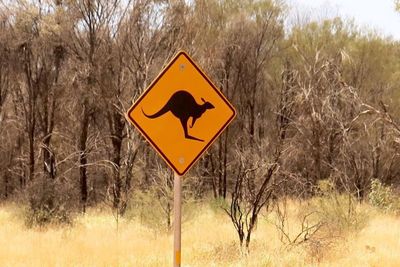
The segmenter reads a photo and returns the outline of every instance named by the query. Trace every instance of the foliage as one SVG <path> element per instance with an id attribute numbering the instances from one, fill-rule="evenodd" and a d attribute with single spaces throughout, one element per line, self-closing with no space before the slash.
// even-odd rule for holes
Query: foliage
<path id="1" fill-rule="evenodd" d="M 229 206 L 229 204 L 227 200 L 221 197 L 216 197 L 218 198 L 213 198 L 209 203 L 211 210 L 217 214 L 221 212 L 223 210 L 228 208 Z"/>
<path id="2" fill-rule="evenodd" d="M 326 180 L 320 181 L 318 186 L 319 196 L 312 200 L 309 208 L 311 211 L 315 211 L 315 219 L 323 223 L 325 232 L 324 234 L 330 237 L 339 237 L 351 232 L 357 232 L 362 230 L 366 225 L 368 218 L 368 213 L 357 205 L 357 199 L 350 193 L 341 193 L 336 190 L 332 181 Z"/>
<path id="3" fill-rule="evenodd" d="M 373 179 L 371 182 L 371 189 L 368 195 L 368 199 L 371 205 L 381 210 L 386 211 L 390 211 L 399 212 L 400 210 L 400 202 L 398 198 L 395 194 L 390 186 L 387 186 L 383 185 L 381 181 L 377 179 Z"/>
<path id="4" fill-rule="evenodd" d="M 50 224 L 53 225 L 58 225 L 71 224 L 73 221 L 73 208 L 72 204 L 73 192 L 68 186 L 46 178 L 33 182 L 26 190 L 27 195 L 26 198 L 27 203 L 23 214 L 25 222 L 28 227 L 33 227 L 37 226 L 42 227 Z"/>
<path id="5" fill-rule="evenodd" d="M 319 181 L 316 195 L 307 201 L 294 200 L 289 202 L 285 196 L 276 203 L 273 219 L 269 219 L 275 226 L 278 232 L 280 240 L 287 248 L 291 249 L 299 245 L 306 245 L 310 248 L 309 252 L 315 256 L 322 253 L 338 240 L 351 234 L 360 232 L 367 224 L 369 217 L 367 209 L 359 204 L 355 197 L 350 194 L 342 193 L 338 192 L 333 181 L 327 179 Z M 290 203 L 296 203 L 298 210 L 290 210 Z"/>
<path id="6" fill-rule="evenodd" d="M 171 226 L 172 207 L 172 203 L 168 200 L 163 199 L 159 202 L 157 197 L 153 191 L 144 192 L 142 191 L 135 191 L 132 196 L 128 202 L 127 208 L 124 217 L 129 220 L 138 219 L 140 223 L 157 231 L 163 231 L 161 232 L 169 231 Z M 161 201 L 165 201 L 167 209 L 166 209 L 161 205 Z"/>
<path id="7" fill-rule="evenodd" d="M 173 220 L 173 201 L 170 197 L 168 199 L 157 194 L 157 187 L 153 187 L 146 191 L 138 190 L 134 192 L 129 200 L 124 218 L 131 220 L 137 220 L 142 224 L 157 232 L 168 232 L 172 230 Z M 182 224 L 190 220 L 199 211 L 194 206 L 196 202 L 192 199 L 184 194 L 182 202 Z"/>

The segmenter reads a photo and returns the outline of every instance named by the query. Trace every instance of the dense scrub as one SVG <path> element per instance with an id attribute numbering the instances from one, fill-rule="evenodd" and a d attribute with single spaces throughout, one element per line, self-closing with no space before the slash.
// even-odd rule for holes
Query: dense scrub
<path id="1" fill-rule="evenodd" d="M 218 1 L 214 0 L 176 1 L 115 1 L 101 0 L 77 1 L 18 1 L 0 5 L 0 199 L 21 202 L 26 208 L 27 225 L 44 225 L 48 223 L 70 223 L 74 215 L 101 204 L 111 208 L 116 219 L 141 216 L 144 224 L 169 229 L 171 225 L 172 174 L 141 136 L 125 119 L 125 112 L 156 76 L 159 71 L 179 49 L 186 49 L 237 109 L 238 116 L 185 178 L 184 197 L 191 203 L 213 196 L 230 218 L 241 244 L 249 249 L 251 239 L 264 210 L 271 212 L 279 198 L 313 199 L 307 221 L 315 227 L 303 233 L 317 235 L 313 230 L 352 228 L 360 229 L 365 223 L 356 207 L 358 203 L 366 201 L 379 209 L 391 212 L 398 209 L 398 191 L 400 170 L 399 131 L 400 42 L 358 28 L 353 22 L 338 18 L 285 24 L 289 6 L 281 1 Z M 148 198 L 157 200 L 147 205 Z"/>

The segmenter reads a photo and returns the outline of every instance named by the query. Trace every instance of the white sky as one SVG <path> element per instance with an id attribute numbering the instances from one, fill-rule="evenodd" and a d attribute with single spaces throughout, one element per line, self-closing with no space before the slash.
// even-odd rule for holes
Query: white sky
<path id="1" fill-rule="evenodd" d="M 393 36 L 393 39 L 400 40 L 400 12 L 396 12 L 394 8 L 394 0 L 289 0 L 290 7 L 293 7 L 293 13 L 297 10 L 301 13 L 305 12 L 314 15 L 318 18 L 327 16 L 332 17 L 339 15 L 346 18 L 354 18 L 356 23 L 361 26 L 367 26 L 376 30 L 386 36 Z"/>

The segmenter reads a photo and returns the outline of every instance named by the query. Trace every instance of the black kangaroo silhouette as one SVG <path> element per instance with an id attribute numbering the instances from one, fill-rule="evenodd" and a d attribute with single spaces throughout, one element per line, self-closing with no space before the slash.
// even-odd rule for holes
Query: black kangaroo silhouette
<path id="1" fill-rule="evenodd" d="M 199 119 L 205 111 L 209 109 L 213 109 L 214 107 L 211 103 L 206 101 L 202 97 L 203 104 L 198 105 L 194 97 L 190 93 L 186 91 L 181 90 L 176 92 L 172 95 L 168 101 L 159 111 L 152 115 L 147 114 L 142 110 L 143 114 L 147 117 L 152 119 L 157 118 L 170 111 L 171 111 L 173 115 L 179 119 L 182 125 L 186 139 L 196 140 L 204 142 L 204 140 L 188 135 L 187 123 L 190 117 L 192 117 L 192 122 L 189 128 L 193 127 L 197 119 Z"/>

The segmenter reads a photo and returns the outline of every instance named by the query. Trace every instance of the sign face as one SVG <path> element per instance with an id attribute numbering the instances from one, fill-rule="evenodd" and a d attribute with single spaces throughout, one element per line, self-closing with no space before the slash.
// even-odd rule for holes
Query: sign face
<path id="1" fill-rule="evenodd" d="M 175 172 L 180 175 L 185 174 L 190 168 L 224 130 L 236 115 L 236 111 L 228 101 L 186 53 L 181 50 L 172 60 L 128 111 L 128 118 L 158 152 Z"/>

